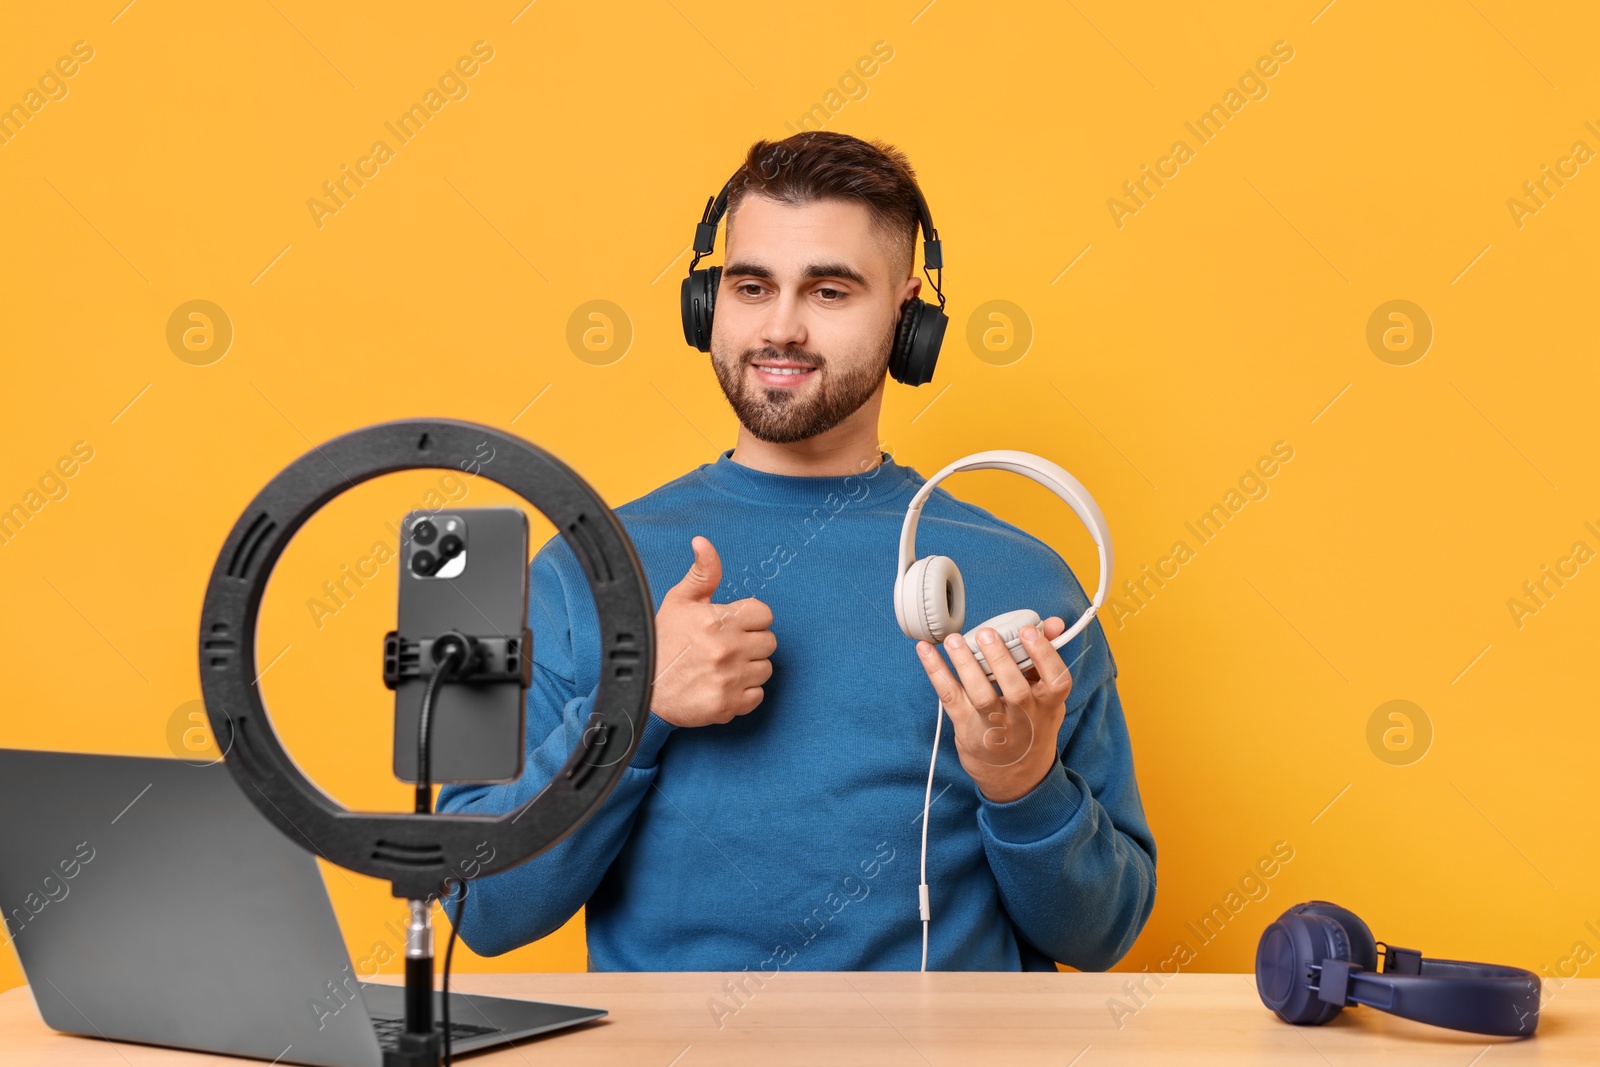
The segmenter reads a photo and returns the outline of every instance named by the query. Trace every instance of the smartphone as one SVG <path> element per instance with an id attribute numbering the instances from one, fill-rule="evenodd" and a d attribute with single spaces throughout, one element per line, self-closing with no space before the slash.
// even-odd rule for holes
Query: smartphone
<path id="1" fill-rule="evenodd" d="M 400 781 L 417 782 L 418 726 L 423 696 L 434 667 L 430 657 L 433 640 L 451 629 L 478 640 L 477 674 L 469 680 L 442 682 L 436 689 L 430 728 L 429 782 L 434 783 L 502 784 L 520 779 L 524 764 L 526 687 L 531 683 L 532 641 L 528 628 L 529 530 L 526 514 L 514 506 L 410 511 L 402 521 L 397 626 L 385 639 L 384 681 L 395 691 L 393 771 Z"/>

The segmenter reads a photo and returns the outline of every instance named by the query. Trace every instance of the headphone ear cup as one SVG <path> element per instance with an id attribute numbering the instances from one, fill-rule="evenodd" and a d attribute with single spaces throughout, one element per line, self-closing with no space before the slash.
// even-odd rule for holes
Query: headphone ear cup
<path id="1" fill-rule="evenodd" d="M 888 368 L 890 375 L 894 380 L 903 382 L 905 378 L 907 356 L 909 352 L 911 335 L 915 332 L 917 312 L 914 306 L 918 301 L 914 298 L 905 302 L 900 309 Z"/>
<path id="2" fill-rule="evenodd" d="M 681 284 L 680 297 L 680 308 L 685 341 L 691 346 L 703 352 L 710 352 L 715 299 L 720 283 L 721 267 L 711 267 L 691 271 Z"/>
<path id="3" fill-rule="evenodd" d="M 964 619 L 965 603 L 964 584 L 960 573 L 953 560 L 945 556 L 928 556 L 915 561 L 902 578 L 896 608 L 903 631 L 911 638 L 939 644 L 950 634 L 959 632 Z"/>
<path id="4" fill-rule="evenodd" d="M 1320 1025 L 1332 1020 L 1342 1009 L 1344 1005 L 1325 1002 L 1310 988 L 1313 980 L 1310 967 L 1327 959 L 1349 959 L 1350 943 L 1343 926 L 1334 918 L 1290 908 L 1264 931 L 1258 945 L 1255 969 L 1258 992 L 1264 1004 L 1285 1021 L 1297 1025 Z"/>
<path id="5" fill-rule="evenodd" d="M 914 296 L 902 306 L 889 365 L 890 376 L 904 384 L 918 386 L 931 381 L 949 319 L 942 310 Z"/>
<path id="6" fill-rule="evenodd" d="M 1367 971 L 1375 973 L 1378 968 L 1376 941 L 1368 925 L 1352 911 L 1330 902 L 1317 900 L 1308 902 L 1299 906 L 1300 913 L 1325 916 L 1337 922 L 1346 936 L 1348 951 L 1344 958 Z"/>

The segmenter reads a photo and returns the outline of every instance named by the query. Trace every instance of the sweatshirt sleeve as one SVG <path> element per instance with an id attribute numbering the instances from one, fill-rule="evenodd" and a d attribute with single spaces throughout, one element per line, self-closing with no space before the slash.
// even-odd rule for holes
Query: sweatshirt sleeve
<path id="1" fill-rule="evenodd" d="M 1063 652 L 1082 642 L 1086 646 L 1075 656 L 1063 656 L 1074 676 L 1061 736 L 1066 739 L 1059 759 L 1037 788 L 1012 802 L 995 803 L 978 792 L 980 833 L 1005 906 L 1018 934 L 1051 958 L 1084 971 L 1106 970 L 1125 955 L 1146 923 L 1154 905 L 1156 847 L 1144 813 L 1135 775 L 1129 738 L 1115 681 L 1117 671 L 1098 617 Z"/>
<path id="2" fill-rule="evenodd" d="M 549 935 L 571 918 L 587 901 L 630 834 L 641 800 L 658 773 L 657 756 L 674 727 L 651 712 L 634 756 L 606 800 L 579 828 L 549 850 L 508 870 L 470 880 L 464 904 L 457 889 L 443 906 L 461 937 L 479 955 L 496 956 Z M 570 550 L 558 535 L 550 540 L 531 563 L 529 627 L 533 634 L 534 661 L 533 683 L 527 692 L 525 768 L 518 781 L 497 785 L 447 785 L 440 789 L 437 811 L 493 816 L 515 810 L 552 780 L 578 744 L 594 706 L 598 688 L 598 663 L 579 670 L 582 657 L 574 655 L 573 627 L 589 626 L 597 632 L 597 617 L 589 589 Z M 571 567 L 557 568 L 555 552 Z"/>

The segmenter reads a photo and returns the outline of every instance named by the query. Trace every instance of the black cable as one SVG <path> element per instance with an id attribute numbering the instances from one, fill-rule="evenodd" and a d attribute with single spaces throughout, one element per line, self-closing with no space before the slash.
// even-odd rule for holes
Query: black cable
<path id="1" fill-rule="evenodd" d="M 444 1031 L 443 1044 L 443 1067 L 451 1067 L 451 1035 L 449 1007 L 449 980 L 454 946 L 459 932 L 465 897 L 467 892 L 467 880 L 460 879 L 461 893 L 456 919 L 452 923 L 452 930 L 447 943 L 443 972 L 442 995 L 442 1019 Z M 451 879 L 446 879 L 445 885 L 447 888 Z"/>
<path id="2" fill-rule="evenodd" d="M 424 692 L 419 716 L 417 772 L 415 812 L 421 814 L 432 814 L 432 797 L 430 771 L 432 712 L 440 682 L 453 678 L 467 658 L 468 649 L 460 640 L 449 639 L 446 646 L 445 659 L 437 664 L 430 676 Z"/>
<path id="3" fill-rule="evenodd" d="M 441 682 L 452 680 L 460 674 L 470 655 L 470 644 L 452 632 L 436 639 L 435 650 L 443 646 L 443 658 L 437 662 L 425 688 L 419 715 L 417 773 L 415 811 L 420 814 L 432 814 L 432 794 L 429 763 L 433 706 Z M 455 922 L 447 945 L 441 995 L 441 1011 L 443 1031 L 443 1066 L 449 1067 L 452 1061 L 449 1007 L 449 976 L 459 924 Z M 461 880 L 461 899 L 463 903 L 466 895 L 466 880 Z M 444 886 L 447 893 L 451 879 L 446 879 Z"/>

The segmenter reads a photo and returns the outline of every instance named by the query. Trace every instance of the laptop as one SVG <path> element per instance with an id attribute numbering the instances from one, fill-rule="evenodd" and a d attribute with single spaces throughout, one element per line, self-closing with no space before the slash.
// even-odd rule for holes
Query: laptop
<path id="1" fill-rule="evenodd" d="M 404 1025 L 404 986 L 358 981 L 315 858 L 259 815 L 221 762 L 201 766 L 175 759 L 0 749 L 0 903 L 6 939 L 14 945 L 44 1022 L 58 1032 L 326 1067 L 382 1067 L 383 1049 L 395 1047 Z M 451 992 L 452 1054 L 468 1054 L 597 1020 L 606 1009 Z M 373 956 L 392 961 L 404 958 L 403 922 L 396 922 L 376 947 Z M 442 1028 L 442 995 L 435 989 L 434 1024 Z"/>

